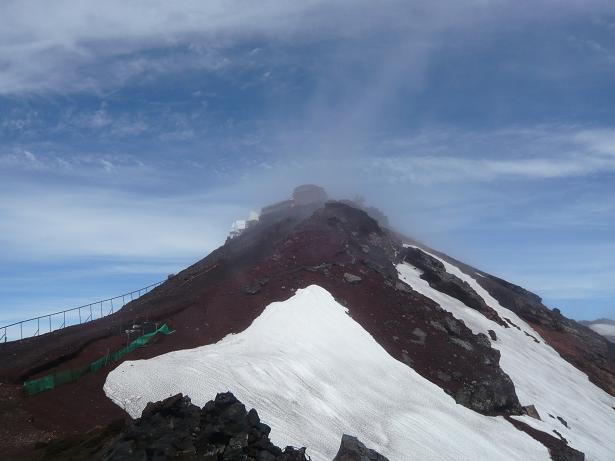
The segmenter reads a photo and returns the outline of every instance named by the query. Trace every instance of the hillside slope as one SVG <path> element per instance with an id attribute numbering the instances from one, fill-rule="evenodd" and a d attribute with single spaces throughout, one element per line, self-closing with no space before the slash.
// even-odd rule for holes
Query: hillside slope
<path id="1" fill-rule="evenodd" d="M 287 300 L 269 305 L 248 329 L 236 335 L 230 335 L 215 344 L 170 353 L 147 360 L 126 362 L 109 374 L 105 386 L 106 394 L 133 417 L 139 417 L 148 402 L 160 400 L 171 394 L 186 393 L 198 405 L 203 405 L 216 393 L 230 390 L 250 406 L 261 409 L 262 416 L 272 427 L 272 441 L 280 446 L 305 444 L 313 461 L 331 460 L 335 456 L 341 436 L 347 432 L 357 435 L 365 443 L 392 460 L 404 460 L 409 452 L 419 459 L 442 460 L 460 459 L 549 460 L 548 450 L 530 437 L 518 431 L 502 417 L 483 416 L 458 404 L 438 387 L 401 362 L 394 359 L 357 323 L 348 314 L 348 309 L 341 305 L 323 288 L 312 285 L 299 290 Z"/>
<path id="2" fill-rule="evenodd" d="M 615 398 L 591 383 L 586 375 L 566 361 L 527 323 L 513 312 L 500 305 L 476 280 L 445 260 L 440 259 L 447 272 L 469 284 L 509 325 L 504 327 L 457 300 L 432 288 L 423 280 L 421 271 L 407 262 L 397 265 L 401 279 L 423 294 L 433 299 L 460 319 L 476 333 L 492 333 L 492 346 L 501 352 L 501 366 L 514 382 L 516 391 L 522 405 L 535 407 L 541 420 L 528 417 L 513 417 L 547 433 L 554 433 L 566 439 L 571 446 L 585 453 L 589 459 L 608 459 L 615 450 L 615 439 L 611 436 L 615 428 Z"/>
<path id="3" fill-rule="evenodd" d="M 290 207 L 254 226 L 122 310 L 106 318 L 31 339 L 0 345 L 0 354 L 7 359 L 0 362 L 0 410 L 0 444 L 21 460 L 37 440 L 77 433 L 128 415 L 106 397 L 103 387 L 108 377 L 128 366 L 118 363 L 48 392 L 26 398 L 19 391 L 22 380 L 83 365 L 125 345 L 124 329 L 145 320 L 168 323 L 176 333 L 157 339 L 126 357 L 130 361 L 165 357 L 167 353 L 225 344 L 241 332 L 247 333 L 272 303 L 288 301 L 300 290 L 316 284 L 346 309 L 353 323 L 375 342 L 388 359 L 379 358 L 384 364 L 392 360 L 423 385 L 439 391 L 440 406 L 455 403 L 460 412 L 470 411 L 474 418 L 508 418 L 508 422 L 543 443 L 553 459 L 573 459 L 574 453 L 549 425 L 538 425 L 524 415 L 523 404 L 540 405 L 539 399 L 529 398 L 527 387 L 514 381 L 519 379 L 504 347 L 489 337 L 489 329 L 501 336 L 518 331 L 511 322 L 533 336 L 523 336 L 523 353 L 534 357 L 549 345 L 552 357 L 558 356 L 566 373 L 579 373 L 574 380 L 585 373 L 594 384 L 585 383 L 606 407 L 614 392 L 615 361 L 603 337 L 543 306 L 534 295 L 422 246 L 422 250 L 442 260 L 438 265 L 428 259 L 422 263 L 430 277 L 405 281 L 398 269 L 408 256 L 406 244 L 418 243 L 388 230 L 351 203 L 331 202 Z M 459 302 L 483 323 L 478 328 L 450 306 Z M 586 434 L 572 426 L 571 446 L 585 447 Z M 529 444 L 533 440 L 521 432 L 514 432 Z M 315 393 L 312 399 L 327 401 L 322 394 Z M 551 406 L 564 414 L 559 401 Z M 443 262 L 452 263 L 458 272 L 445 266 Z M 595 440 L 602 448 L 609 443 Z M 598 386 L 607 392 L 597 395 Z M 216 393 L 201 398 L 210 400 Z M 355 376 L 358 385 L 363 376 Z"/>

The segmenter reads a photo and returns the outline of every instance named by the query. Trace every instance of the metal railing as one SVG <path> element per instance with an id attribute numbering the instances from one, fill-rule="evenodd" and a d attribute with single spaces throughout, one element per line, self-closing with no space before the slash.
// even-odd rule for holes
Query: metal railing
<path id="1" fill-rule="evenodd" d="M 162 284 L 165 281 L 160 281 L 143 288 L 127 293 L 74 308 L 64 310 L 17 322 L 4 326 L 0 326 L 0 343 L 36 336 L 65 328 L 69 326 L 85 323 L 104 317 L 111 314 L 122 307 L 127 303 L 136 299 Z M 26 326 L 26 330 L 24 334 L 24 326 Z"/>

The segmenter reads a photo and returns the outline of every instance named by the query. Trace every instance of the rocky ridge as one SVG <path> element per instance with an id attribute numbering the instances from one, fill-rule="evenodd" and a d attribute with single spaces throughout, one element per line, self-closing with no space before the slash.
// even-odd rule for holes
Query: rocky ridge
<path id="1" fill-rule="evenodd" d="M 385 228 L 363 211 L 348 203 L 330 202 L 323 206 L 308 205 L 293 207 L 253 227 L 116 314 L 94 322 L 24 341 L 0 346 L 7 360 L 0 364 L 0 380 L 15 390 L 25 378 L 82 365 L 122 345 L 123 337 L 117 333 L 140 316 L 169 323 L 177 332 L 135 352 L 131 359 L 149 358 L 167 352 L 216 342 L 229 333 L 243 331 L 268 303 L 287 298 L 294 290 L 310 284 L 321 285 L 349 308 L 349 314 L 369 332 L 388 353 L 440 387 L 462 405 L 487 415 L 522 414 L 512 381 L 499 367 L 499 352 L 490 346 L 489 336 L 473 333 L 464 323 L 398 280 L 395 263 L 405 260 L 421 269 L 428 283 L 466 303 L 486 316 L 493 315 L 481 299 L 461 280 L 448 276 L 423 252 L 410 252 L 404 243 L 417 243 Z M 589 375 L 591 380 L 613 394 L 610 387 L 612 355 L 600 336 L 542 305 L 541 299 L 523 289 L 448 258 L 476 279 L 483 287 L 504 305 L 532 324 L 560 354 Z M 40 430 L 63 434 L 67 431 L 80 431 L 125 415 L 111 404 L 101 391 L 105 376 L 103 372 L 36 397 L 20 401 L 29 424 Z M 95 415 L 83 415 L 82 408 L 93 401 L 98 409 Z"/>
<path id="2" fill-rule="evenodd" d="M 435 258 L 416 247 L 409 246 L 404 248 L 400 253 L 399 257 L 402 261 L 410 263 L 422 271 L 421 278 L 427 281 L 430 286 L 459 300 L 467 306 L 480 312 L 486 317 L 506 328 L 510 326 L 491 308 L 484 301 L 470 286 L 467 282 L 463 281 L 454 275 L 447 272 L 443 264 Z"/>
<path id="3" fill-rule="evenodd" d="M 519 286 L 495 276 L 483 272 L 446 255 L 430 249 L 435 254 L 454 264 L 467 274 L 473 276 L 480 285 L 503 306 L 514 312 L 533 327 L 549 345 L 555 349 L 563 358 L 588 375 L 590 381 L 610 394 L 615 396 L 615 344 L 600 335 L 587 326 L 562 315 L 559 309 L 555 308 L 551 309 L 544 305 L 541 298 L 537 295 Z"/>
<path id="4" fill-rule="evenodd" d="M 246 410 L 245 406 L 231 393 L 220 393 L 201 409 L 190 402 L 190 398 L 181 394 L 170 397 L 163 401 L 148 404 L 141 417 L 128 425 L 115 423 L 89 436 L 84 437 L 77 443 L 70 440 L 57 441 L 41 448 L 42 454 L 41 459 L 45 461 L 95 460 L 114 461 L 149 461 L 174 459 L 185 461 L 310 461 L 305 448 L 286 447 L 282 449 L 273 444 L 268 437 L 272 428 L 261 422 L 256 409 Z M 369 449 L 354 437 L 343 435 L 336 461 L 389 461 L 373 450 Z"/>

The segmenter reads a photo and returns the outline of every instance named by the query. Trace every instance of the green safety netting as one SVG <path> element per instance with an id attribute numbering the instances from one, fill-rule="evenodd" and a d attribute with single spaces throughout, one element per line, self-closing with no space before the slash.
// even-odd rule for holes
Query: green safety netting
<path id="1" fill-rule="evenodd" d="M 109 363 L 119 361 L 123 356 L 148 343 L 152 337 L 159 333 L 167 335 L 174 332 L 165 324 L 159 328 L 152 332 L 143 335 L 133 341 L 127 346 L 113 353 L 110 353 L 87 365 L 77 368 L 58 372 L 47 375 L 37 379 L 26 381 L 23 386 L 24 390 L 27 395 L 34 395 L 44 391 L 50 390 L 67 383 L 75 381 L 85 374 L 92 372 L 96 372 L 103 368 Z"/>

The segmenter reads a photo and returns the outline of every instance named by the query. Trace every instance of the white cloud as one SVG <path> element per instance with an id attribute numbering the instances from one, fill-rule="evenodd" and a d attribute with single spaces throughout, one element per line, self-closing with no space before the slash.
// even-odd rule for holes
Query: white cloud
<path id="1" fill-rule="evenodd" d="M 38 261 L 83 258 L 107 258 L 124 260 L 155 261 L 173 260 L 204 255 L 223 243 L 227 230 L 225 225 L 244 212 L 238 207 L 208 200 L 202 196 L 169 198 L 130 194 L 108 189 L 63 186 L 39 188 L 31 186 L 2 191 L 0 202 L 0 246 L 3 250 L 1 260 L 29 260 Z"/>
<path id="2" fill-rule="evenodd" d="M 86 114 L 82 117 L 81 124 L 86 127 L 93 128 L 100 128 L 108 126 L 112 123 L 112 119 L 107 112 L 103 109 L 102 109 L 89 114 Z"/>
<path id="3" fill-rule="evenodd" d="M 367 161 L 369 168 L 377 168 L 392 182 L 407 181 L 421 183 L 489 181 L 501 179 L 548 179 L 577 177 L 601 173 L 615 173 L 615 130 L 588 130 L 577 128 L 571 131 L 554 128 L 550 131 L 544 128 L 533 130 L 507 130 L 503 132 L 485 133 L 474 136 L 462 133 L 445 137 L 436 132 L 431 139 L 427 133 L 416 138 L 394 139 L 387 142 L 385 146 L 393 147 L 396 152 L 392 155 L 376 157 Z"/>
<path id="4" fill-rule="evenodd" d="M 186 67 L 216 69 L 232 64 L 232 60 L 221 51 L 239 40 L 256 37 L 298 42 L 320 40 L 332 37 L 345 38 L 370 35 L 376 30 L 403 31 L 405 43 L 425 43 L 433 34 L 454 26 L 462 26 L 499 11 L 499 2 L 474 1 L 463 4 L 454 1 L 438 2 L 390 0 L 384 4 L 361 0 L 328 2 L 324 0 L 306 0 L 299 2 L 268 0 L 253 2 L 235 0 L 131 1 L 111 0 L 103 2 L 91 0 L 74 1 L 8 0 L 0 3 L 0 44 L 0 94 L 52 91 L 67 92 L 84 90 L 93 91 L 119 85 L 136 76 L 144 77 L 161 72 L 176 72 Z M 251 61 L 258 54 L 252 50 Z"/>
<path id="5" fill-rule="evenodd" d="M 10 153 L 0 154 L 0 166 L 14 168 L 20 168 L 28 170 L 39 170 L 45 168 L 45 163 L 32 152 L 26 149 L 13 149 Z"/>
<path id="6" fill-rule="evenodd" d="M 615 157 L 615 130 L 609 129 L 593 129 L 589 130 L 583 130 L 573 135 L 573 138 L 576 142 L 590 150 L 594 154 L 603 155 L 607 157 Z"/>

